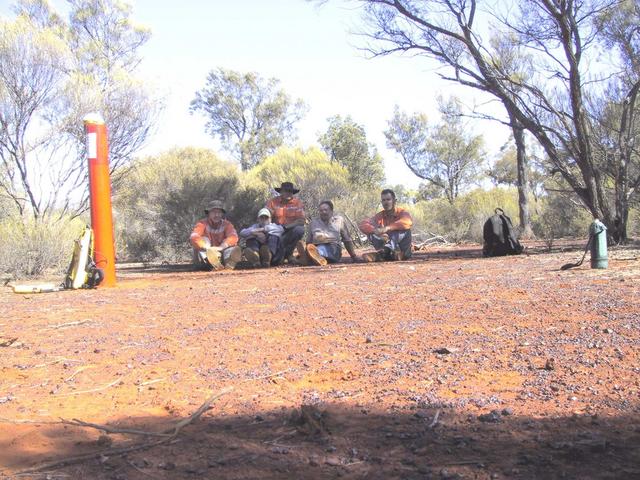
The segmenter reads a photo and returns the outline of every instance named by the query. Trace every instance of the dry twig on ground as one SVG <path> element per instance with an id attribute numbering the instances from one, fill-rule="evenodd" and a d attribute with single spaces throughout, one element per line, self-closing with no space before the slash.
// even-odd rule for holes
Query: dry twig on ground
<path id="1" fill-rule="evenodd" d="M 44 470 L 58 468 L 78 463 L 103 456 L 110 456 L 121 455 L 125 453 L 147 449 L 174 441 L 177 436 L 184 427 L 192 423 L 200 417 L 210 406 L 216 399 L 233 390 L 233 387 L 228 387 L 214 394 L 210 397 L 189 417 L 180 421 L 173 427 L 162 432 L 162 434 L 135 431 L 135 434 L 146 434 L 150 436 L 156 435 L 167 435 L 163 439 L 152 442 L 130 445 L 118 448 L 113 448 L 76 456 L 70 457 L 55 461 L 46 463 L 17 473 L 17 475 L 31 474 L 40 472 Z M 116 430 L 102 425 L 93 424 L 74 419 L 73 422 L 66 421 L 60 422 L 62 423 L 95 428 L 105 431 L 109 429 Z M 124 433 L 123 431 L 117 432 L 113 433 Z M 127 433 L 133 433 L 133 431 Z"/>

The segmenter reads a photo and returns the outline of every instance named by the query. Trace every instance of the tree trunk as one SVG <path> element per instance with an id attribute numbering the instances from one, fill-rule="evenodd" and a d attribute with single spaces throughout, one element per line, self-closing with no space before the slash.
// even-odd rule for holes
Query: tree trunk
<path id="1" fill-rule="evenodd" d="M 534 238 L 533 230 L 532 230 L 528 200 L 530 189 L 528 174 L 528 162 L 524 137 L 524 129 L 520 122 L 510 114 L 511 126 L 516 146 L 517 174 L 518 203 L 519 207 L 519 216 L 521 231 L 521 238 L 527 239 Z"/>

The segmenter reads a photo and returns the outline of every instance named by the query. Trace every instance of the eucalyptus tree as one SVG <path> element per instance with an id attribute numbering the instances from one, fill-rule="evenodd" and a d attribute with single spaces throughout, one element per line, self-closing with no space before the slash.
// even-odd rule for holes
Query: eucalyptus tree
<path id="1" fill-rule="evenodd" d="M 608 187 L 609 178 L 601 166 L 601 149 L 594 134 L 595 114 L 592 102 L 608 95 L 607 85 L 612 81 L 622 83 L 629 70 L 624 63 L 626 47 L 636 55 L 637 36 L 628 36 L 637 26 L 637 0 L 588 0 L 584 1 L 516 0 L 508 4 L 473 0 L 462 1 L 454 0 L 361 0 L 365 20 L 363 32 L 369 40 L 365 47 L 373 56 L 408 52 L 434 60 L 442 68 L 437 71 L 442 78 L 485 92 L 497 98 L 506 109 L 506 121 L 515 131 L 527 129 L 544 149 L 549 162 L 548 172 L 562 176 L 592 215 L 604 221 L 614 241 L 626 241 L 626 207 L 611 200 L 612 193 Z M 616 41 L 603 26 L 624 4 L 629 6 L 628 16 L 633 19 L 626 28 L 627 36 Z M 629 112 L 634 112 L 638 88 L 638 78 L 635 71 L 628 83 L 625 98 Z M 608 41 L 623 53 L 617 59 L 606 50 Z M 636 148 L 626 133 L 621 146 L 629 150 Z M 618 168 L 617 183 L 627 181 L 625 168 Z M 618 117 L 618 124 L 628 126 L 630 114 Z M 612 155 L 607 160 L 619 163 L 626 155 Z"/>
<path id="2" fill-rule="evenodd" d="M 475 181 L 482 165 L 484 153 L 482 136 L 474 134 L 461 116 L 461 107 L 457 98 L 451 98 L 445 101 L 439 98 L 439 108 L 442 115 L 441 123 L 430 125 L 425 114 L 415 113 L 411 115 L 401 111 L 396 107 L 393 118 L 388 122 L 388 129 L 384 132 L 388 147 L 399 153 L 410 170 L 417 176 L 425 180 L 442 192 L 451 204 L 463 189 Z"/>
<path id="3" fill-rule="evenodd" d="M 368 142 L 364 127 L 355 122 L 350 116 L 342 118 L 339 114 L 328 119 L 329 125 L 326 132 L 319 136 L 318 141 L 331 160 L 336 162 L 345 167 L 349 172 L 352 184 L 368 188 L 378 188 L 384 180 L 384 167 L 382 158 L 373 144 Z"/>
<path id="4" fill-rule="evenodd" d="M 161 103 L 135 75 L 140 58 L 139 49 L 149 38 L 148 30 L 136 26 L 131 19 L 131 9 L 127 4 L 114 0 L 70 0 L 69 20 L 65 20 L 51 8 L 46 0 L 21 0 L 14 6 L 15 18 L 0 21 L 0 125 L 1 193 L 11 199 L 21 214 L 28 213 L 37 219 L 51 215 L 78 214 L 88 207 L 88 189 L 83 118 L 89 112 L 101 112 L 108 127 L 110 144 L 110 166 L 114 189 L 126 174 L 126 167 L 132 156 L 144 143 L 161 107 Z"/>
<path id="5" fill-rule="evenodd" d="M 191 112 L 202 112 L 207 119 L 206 130 L 211 136 L 220 140 L 222 147 L 239 161 L 242 170 L 248 170 L 255 166 L 287 142 L 295 138 L 295 124 L 306 114 L 306 106 L 302 100 L 293 100 L 279 85 L 279 80 L 272 78 L 267 80 L 254 72 L 242 73 L 222 68 L 217 68 L 208 74 L 205 87 L 198 91 L 191 103 Z"/>

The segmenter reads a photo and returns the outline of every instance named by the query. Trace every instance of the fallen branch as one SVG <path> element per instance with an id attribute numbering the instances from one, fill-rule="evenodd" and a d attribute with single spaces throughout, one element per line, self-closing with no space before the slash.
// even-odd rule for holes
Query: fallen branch
<path id="1" fill-rule="evenodd" d="M 158 433 L 132 429 L 124 429 L 112 427 L 105 425 L 91 423 L 82 421 L 74 418 L 70 421 L 65 419 L 61 419 L 62 424 L 84 427 L 94 428 L 111 434 L 128 434 L 149 436 L 153 436 L 168 437 L 172 435 L 168 433 Z"/>
<path id="2" fill-rule="evenodd" d="M 81 362 L 78 360 L 72 360 L 62 357 L 60 357 L 55 360 L 54 360 L 40 364 L 34 365 L 34 368 L 41 368 L 50 365 L 62 362 L 70 362 L 68 363 L 75 362 Z"/>
<path id="3" fill-rule="evenodd" d="M 233 387 L 228 387 L 215 394 L 214 394 L 201 405 L 196 412 L 186 419 L 182 420 L 175 425 L 172 436 L 175 437 L 180 431 L 183 428 L 199 418 L 209 407 L 213 401 L 225 394 L 231 392 L 233 389 Z M 162 433 L 169 433 L 172 429 L 168 429 Z"/>
<path id="4" fill-rule="evenodd" d="M 266 375 L 243 380 L 246 381 L 244 382 L 251 381 L 260 380 L 274 377 L 279 376 L 292 370 L 292 368 L 288 368 L 286 369 L 281 371 Z"/>
<path id="5" fill-rule="evenodd" d="M 0 339 L 0 347 L 5 347 L 10 346 L 19 339 L 17 338 L 19 337 L 12 338 L 8 338 L 4 337 L 6 338 Z"/>
<path id="6" fill-rule="evenodd" d="M 433 236 L 419 243 L 414 244 L 414 248 L 417 250 L 436 244 L 452 245 L 452 243 L 447 240 L 444 236 L 438 235 L 433 235 Z"/>
<path id="7" fill-rule="evenodd" d="M 113 386 L 122 381 L 122 378 L 119 378 L 114 381 L 104 386 L 93 389 L 74 392 L 63 393 L 61 394 L 57 394 L 54 396 L 67 396 L 76 395 L 95 392 L 105 390 Z"/>
<path id="8" fill-rule="evenodd" d="M 233 390 L 233 387 L 228 387 L 215 394 L 210 397 L 189 417 L 180 421 L 171 429 L 166 430 L 164 433 L 172 432 L 169 436 L 157 441 L 103 450 L 91 453 L 70 457 L 40 465 L 17 473 L 17 475 L 22 475 L 40 472 L 44 470 L 58 468 L 79 463 L 104 456 L 108 457 L 151 448 L 159 445 L 171 443 L 185 426 L 189 425 L 200 417 L 210 406 L 213 401 L 225 394 Z M 91 426 L 95 428 L 92 423 L 81 426 Z M 86 423 L 73 419 L 81 424 Z M 149 435 L 154 435 L 150 432 Z"/>
<path id="9" fill-rule="evenodd" d="M 434 428 L 437 425 L 439 418 L 441 410 L 437 410 L 432 421 L 431 422 L 428 426 L 427 428 L 430 429 Z"/>
<path id="10" fill-rule="evenodd" d="M 121 455 L 125 453 L 147 449 L 169 442 L 174 437 L 170 437 L 154 442 L 141 444 L 118 448 L 103 450 L 96 452 L 75 456 L 39 465 L 39 466 L 24 470 L 18 473 L 18 475 L 36 473 L 45 470 L 58 468 L 84 462 L 84 461 L 107 456 Z"/>
<path id="11" fill-rule="evenodd" d="M 86 319 L 84 320 L 76 321 L 50 326 L 48 326 L 40 330 L 51 329 L 56 329 L 68 327 L 81 325 L 93 321 L 90 319 Z"/>
<path id="12" fill-rule="evenodd" d="M 66 379 L 65 380 L 64 379 L 65 383 L 70 381 L 71 380 L 79 373 L 87 369 L 91 368 L 95 368 L 95 365 L 88 365 L 84 366 L 81 366 L 70 376 Z"/>

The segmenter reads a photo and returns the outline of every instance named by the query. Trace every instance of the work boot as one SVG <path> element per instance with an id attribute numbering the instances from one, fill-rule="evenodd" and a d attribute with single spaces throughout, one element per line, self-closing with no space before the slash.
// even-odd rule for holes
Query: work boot
<path id="1" fill-rule="evenodd" d="M 252 268 L 256 268 L 260 267 L 261 261 L 260 255 L 259 254 L 256 250 L 249 248 L 245 248 L 244 253 L 245 259 L 250 263 Z"/>
<path id="2" fill-rule="evenodd" d="M 397 261 L 401 261 L 405 259 L 404 255 L 401 249 L 400 248 L 396 248 L 390 253 L 391 260 Z"/>
<path id="3" fill-rule="evenodd" d="M 207 261 L 213 270 L 219 270 L 223 268 L 221 261 L 221 253 L 219 249 L 212 247 L 206 248 L 206 255 Z"/>
<path id="4" fill-rule="evenodd" d="M 320 253 L 317 248 L 314 244 L 310 243 L 306 245 L 306 256 L 311 264 L 319 266 L 323 266 L 327 265 L 327 261 Z"/>
<path id="5" fill-rule="evenodd" d="M 362 255 L 362 259 L 366 262 L 370 263 L 371 262 L 378 262 L 382 261 L 382 257 L 380 253 L 378 252 L 367 252 L 369 253 L 365 253 Z"/>
<path id="6" fill-rule="evenodd" d="M 224 263 L 226 269 L 235 269 L 237 264 L 241 261 L 242 255 L 242 251 L 239 246 L 230 247 L 231 249 Z"/>
<path id="7" fill-rule="evenodd" d="M 270 267 L 272 258 L 272 254 L 268 246 L 269 245 L 263 245 L 260 247 L 259 254 L 259 258 L 260 264 L 262 268 L 266 268 Z"/>
<path id="8" fill-rule="evenodd" d="M 300 240 L 296 243 L 295 250 L 299 256 L 297 258 L 292 255 L 288 258 L 289 264 L 301 265 L 305 266 L 310 264 L 310 261 L 307 255 L 305 241 Z"/>

